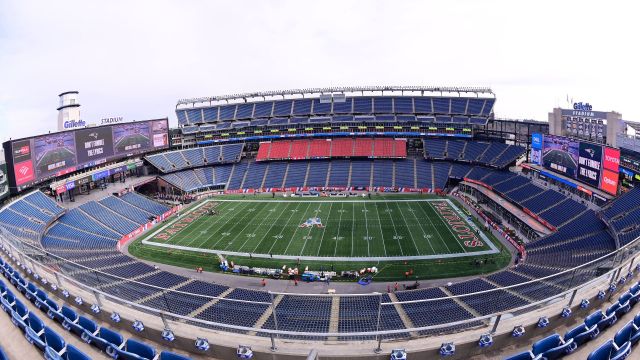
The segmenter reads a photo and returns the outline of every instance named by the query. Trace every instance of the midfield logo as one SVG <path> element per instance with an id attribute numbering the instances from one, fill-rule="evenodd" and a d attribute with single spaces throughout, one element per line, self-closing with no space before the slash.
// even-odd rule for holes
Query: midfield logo
<path id="1" fill-rule="evenodd" d="M 324 227 L 319 217 L 313 217 L 315 218 L 310 218 L 303 223 L 298 226 L 301 228 L 306 228 L 315 226 L 320 228 Z"/>

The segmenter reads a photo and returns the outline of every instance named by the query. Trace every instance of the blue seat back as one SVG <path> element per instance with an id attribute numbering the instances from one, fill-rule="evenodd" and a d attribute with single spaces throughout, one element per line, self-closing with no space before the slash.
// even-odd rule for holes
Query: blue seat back
<path id="1" fill-rule="evenodd" d="M 63 305 L 61 311 L 62 315 L 66 318 L 72 321 L 75 321 L 78 317 L 78 316 L 74 310 L 65 305 Z"/>
<path id="2" fill-rule="evenodd" d="M 112 330 L 103 327 L 102 329 L 101 327 L 98 336 L 106 341 L 115 345 L 118 347 L 124 342 L 122 335 Z"/>
<path id="3" fill-rule="evenodd" d="M 632 335 L 636 332 L 636 329 L 633 323 L 633 321 L 630 321 L 627 323 L 615 334 L 614 339 L 614 343 L 619 347 L 623 345 L 630 340 Z"/>
<path id="4" fill-rule="evenodd" d="M 140 356 L 147 359 L 153 359 L 156 353 L 155 349 L 147 344 L 141 342 L 134 339 L 128 339 L 126 342 L 126 351 Z"/>
<path id="5" fill-rule="evenodd" d="M 35 331 L 35 332 L 39 332 L 43 330 L 44 329 L 44 325 L 43 321 L 36 316 L 33 312 L 30 312 L 28 318 L 29 327 Z"/>
<path id="6" fill-rule="evenodd" d="M 72 345 L 68 344 L 67 347 L 65 354 L 67 360 L 91 360 L 91 358 L 83 353 L 78 349 Z"/>
<path id="7" fill-rule="evenodd" d="M 44 331 L 45 340 L 46 344 L 57 352 L 59 352 L 64 349 L 65 345 L 66 345 L 64 339 L 58 334 L 50 328 L 49 327 L 45 327 L 45 333 Z"/>
<path id="8" fill-rule="evenodd" d="M 620 296 L 618 302 L 622 305 L 628 301 L 632 296 L 630 292 L 626 292 Z"/>
<path id="9" fill-rule="evenodd" d="M 536 342 L 532 346 L 532 351 L 535 356 L 540 355 L 546 351 L 556 347 L 561 344 L 561 340 L 560 335 L 556 333 L 542 339 Z"/>
<path id="10" fill-rule="evenodd" d="M 623 344 L 619 349 L 610 355 L 610 359 L 608 360 L 619 360 L 626 359 L 631 351 L 631 346 L 630 342 L 626 342 L 628 343 Z"/>
<path id="11" fill-rule="evenodd" d="M 58 304 L 51 299 L 47 299 L 45 302 L 50 309 L 51 310 L 57 312 L 59 311 L 59 307 Z"/>
<path id="12" fill-rule="evenodd" d="M 190 358 L 185 356 L 173 353 L 166 351 L 162 351 L 159 356 L 159 360 L 190 360 Z M 528 360 L 532 359 L 532 357 L 528 351 L 527 354 L 529 354 L 529 357 L 516 358 L 514 357 L 509 358 L 508 360 Z M 520 355 L 522 354 L 517 354 Z"/>
<path id="13" fill-rule="evenodd" d="M 595 350 L 590 353 L 587 359 L 588 360 L 609 360 L 614 350 L 613 340 L 608 340 L 608 341 L 604 343 Z"/>
<path id="14" fill-rule="evenodd" d="M 78 323 L 82 328 L 92 333 L 93 333 L 98 329 L 98 325 L 93 321 L 83 316 L 79 316 Z"/>
<path id="15" fill-rule="evenodd" d="M 14 308 L 16 312 L 20 317 L 25 317 L 23 316 L 28 315 L 29 311 L 28 308 L 21 302 L 22 301 L 16 300 L 16 305 L 15 303 Z"/>
<path id="16" fill-rule="evenodd" d="M 30 292 L 35 294 L 38 289 L 33 283 L 29 282 L 27 285 L 27 290 Z"/>

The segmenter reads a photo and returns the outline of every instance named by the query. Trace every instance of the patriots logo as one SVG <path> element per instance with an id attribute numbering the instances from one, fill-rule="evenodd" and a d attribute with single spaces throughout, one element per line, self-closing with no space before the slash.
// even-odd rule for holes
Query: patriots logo
<path id="1" fill-rule="evenodd" d="M 595 154 L 595 153 L 594 149 L 589 148 L 585 150 L 589 155 L 589 156 L 593 158 Z"/>

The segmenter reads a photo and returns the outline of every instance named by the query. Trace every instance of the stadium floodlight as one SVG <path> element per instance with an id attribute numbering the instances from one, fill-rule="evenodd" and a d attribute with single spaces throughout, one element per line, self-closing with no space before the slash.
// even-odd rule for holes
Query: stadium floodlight
<path id="1" fill-rule="evenodd" d="M 68 290 L 64 289 L 63 291 L 62 289 L 62 295 L 66 298 L 68 298 L 70 296 L 70 292 L 69 294 Z"/>
<path id="2" fill-rule="evenodd" d="M 210 346 L 208 340 L 204 338 L 197 338 L 195 342 L 195 348 L 201 351 L 206 351 L 208 350 Z"/>
<path id="3" fill-rule="evenodd" d="M 77 296 L 75 299 L 75 303 L 80 306 L 84 303 L 84 302 L 82 298 L 83 297 Z"/>
<path id="4" fill-rule="evenodd" d="M 611 293 L 616 291 L 617 287 L 615 283 L 611 283 L 608 289 L 610 293 L 611 291 Z"/>
<path id="5" fill-rule="evenodd" d="M 572 310 L 570 308 L 566 307 L 562 309 L 561 316 L 561 317 L 566 318 L 570 317 L 572 313 Z"/>
<path id="6" fill-rule="evenodd" d="M 254 354 L 250 346 L 244 345 L 239 345 L 237 349 L 237 357 L 240 359 L 252 359 Z"/>
<path id="7" fill-rule="evenodd" d="M 488 333 L 480 336 L 479 343 L 479 347 L 483 348 L 491 346 L 493 343 L 493 339 L 491 334 L 489 333 Z"/>
<path id="8" fill-rule="evenodd" d="M 145 328 L 143 322 L 139 320 L 135 320 L 132 324 L 132 328 L 137 332 L 141 332 L 144 331 Z"/>
<path id="9" fill-rule="evenodd" d="M 42 284 L 46 285 L 48 283 L 47 279 L 43 277 L 41 280 Z"/>
<path id="10" fill-rule="evenodd" d="M 439 350 L 441 356 L 450 356 L 455 354 L 455 344 L 452 342 L 448 342 L 450 343 L 443 343 L 440 348 L 440 352 Z"/>
<path id="11" fill-rule="evenodd" d="M 118 323 L 122 320 L 121 319 L 120 315 L 116 312 L 114 312 L 110 317 L 113 322 Z"/>
<path id="12" fill-rule="evenodd" d="M 100 313 L 101 309 L 100 309 L 99 305 L 95 304 L 92 304 L 91 307 L 92 312 L 96 314 Z"/>
<path id="13" fill-rule="evenodd" d="M 173 332 L 170 329 L 166 328 L 162 331 L 161 336 L 165 341 L 172 342 L 175 340 L 175 336 Z"/>
<path id="14" fill-rule="evenodd" d="M 57 291 L 58 288 L 56 284 L 52 283 L 50 285 L 53 291 Z"/>
<path id="15" fill-rule="evenodd" d="M 521 337 L 526 333 L 524 326 L 520 325 L 517 326 L 515 326 L 512 332 L 512 337 L 516 338 Z"/>
<path id="16" fill-rule="evenodd" d="M 407 353 L 405 349 L 393 349 L 391 352 L 390 360 L 406 360 L 407 358 Z"/>

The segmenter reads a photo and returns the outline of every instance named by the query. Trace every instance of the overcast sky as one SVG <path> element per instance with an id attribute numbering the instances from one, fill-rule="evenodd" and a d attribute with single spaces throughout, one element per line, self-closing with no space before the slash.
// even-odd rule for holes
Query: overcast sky
<path id="1" fill-rule="evenodd" d="M 0 141 L 56 130 L 58 93 L 69 90 L 80 90 L 82 118 L 89 123 L 106 116 L 124 116 L 127 121 L 169 116 L 172 126 L 176 126 L 175 103 L 181 98 L 255 91 L 311 87 L 363 85 L 438 85 L 491 87 L 497 95 L 496 116 L 547 120 L 547 112 L 557 105 L 565 106 L 567 95 L 578 101 L 589 101 L 596 110 L 621 112 L 626 120 L 640 120 L 635 84 L 640 81 L 638 40 L 637 1 L 442 1 L 218 1 L 208 0 L 158 1 L 70 1 L 0 0 Z"/>

